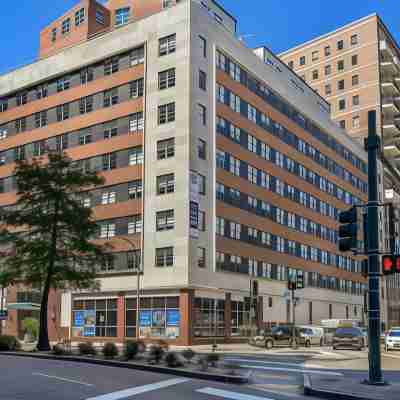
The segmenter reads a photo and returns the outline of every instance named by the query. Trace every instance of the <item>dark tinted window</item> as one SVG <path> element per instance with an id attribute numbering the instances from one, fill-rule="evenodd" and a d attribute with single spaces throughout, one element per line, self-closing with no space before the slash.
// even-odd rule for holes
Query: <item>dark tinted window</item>
<path id="1" fill-rule="evenodd" d="M 359 329 L 355 328 L 340 328 L 336 330 L 335 335 L 359 336 L 361 335 L 361 331 Z"/>
<path id="2" fill-rule="evenodd" d="M 388 335 L 388 336 L 393 337 L 400 337 L 400 331 L 390 331 Z"/>

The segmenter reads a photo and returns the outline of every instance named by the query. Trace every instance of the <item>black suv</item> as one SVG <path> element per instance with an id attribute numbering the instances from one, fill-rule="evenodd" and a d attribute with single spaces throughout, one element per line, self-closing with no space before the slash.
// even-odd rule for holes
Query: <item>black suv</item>
<path id="1" fill-rule="evenodd" d="M 277 346 L 292 346 L 293 338 L 293 327 L 289 325 L 282 325 L 271 328 L 264 331 L 259 335 L 253 338 L 250 343 L 253 344 L 265 347 L 267 349 L 271 349 Z M 298 345 L 302 344 L 302 340 L 300 336 L 300 328 L 295 326 L 295 336 L 296 344 Z"/>

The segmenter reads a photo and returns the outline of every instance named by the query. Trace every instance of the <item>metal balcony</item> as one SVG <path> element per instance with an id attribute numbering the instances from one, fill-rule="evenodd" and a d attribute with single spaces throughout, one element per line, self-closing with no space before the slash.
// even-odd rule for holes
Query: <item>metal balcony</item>
<path id="1" fill-rule="evenodd" d="M 381 52 L 384 57 L 393 57 L 392 52 L 388 43 L 386 40 L 380 40 L 380 42 L 379 47 Z"/>
<path id="2" fill-rule="evenodd" d="M 385 116 L 386 118 L 386 115 L 397 115 L 400 111 L 400 97 L 388 96 L 387 96 L 383 98 L 382 105 L 382 109 Z"/>
<path id="3" fill-rule="evenodd" d="M 381 83 L 382 93 L 384 96 L 388 97 L 392 97 L 399 96 L 400 94 L 400 78 L 395 78 L 397 79 L 389 80 L 385 80 Z"/>

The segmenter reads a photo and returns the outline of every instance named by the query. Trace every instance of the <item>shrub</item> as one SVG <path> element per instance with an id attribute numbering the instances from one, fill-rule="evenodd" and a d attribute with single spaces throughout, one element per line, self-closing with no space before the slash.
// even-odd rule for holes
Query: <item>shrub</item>
<path id="1" fill-rule="evenodd" d="M 165 357 L 165 361 L 168 367 L 173 368 L 181 367 L 183 364 L 180 359 L 178 355 L 174 352 L 169 352 Z"/>
<path id="2" fill-rule="evenodd" d="M 1 335 L 0 338 L 0 351 L 13 351 L 18 350 L 20 349 L 20 345 L 18 341 L 14 336 L 6 335 Z"/>
<path id="3" fill-rule="evenodd" d="M 56 344 L 55 346 L 54 344 L 52 351 L 54 355 L 57 355 L 62 356 L 60 355 L 65 355 L 69 354 L 69 353 L 62 344 Z"/>
<path id="4" fill-rule="evenodd" d="M 161 346 L 155 345 L 154 344 L 151 348 L 150 353 L 150 360 L 154 361 L 157 365 L 160 362 L 163 356 L 165 351 L 164 350 Z"/>
<path id="5" fill-rule="evenodd" d="M 215 353 L 211 353 L 206 356 L 207 363 L 208 362 L 212 367 L 216 367 L 216 365 L 220 358 L 219 354 Z"/>
<path id="6" fill-rule="evenodd" d="M 38 336 L 39 330 L 39 321 L 35 318 L 25 318 L 22 322 L 22 327 L 26 334 L 28 334 L 32 339 L 36 340 Z"/>
<path id="7" fill-rule="evenodd" d="M 115 343 L 111 342 L 108 342 L 104 344 L 102 351 L 105 358 L 109 358 L 111 359 L 116 357 L 117 355 L 118 357 L 118 349 Z"/>
<path id="8" fill-rule="evenodd" d="M 207 358 L 203 356 L 204 357 L 199 358 L 198 363 L 199 366 L 201 371 L 207 371 L 208 369 L 208 365 Z"/>
<path id="9" fill-rule="evenodd" d="M 194 358 L 196 354 L 192 349 L 189 348 L 182 351 L 182 356 L 190 363 L 193 358 Z"/>
<path id="10" fill-rule="evenodd" d="M 90 342 L 83 342 L 78 344 L 79 354 L 84 355 L 96 355 L 96 351 L 92 343 Z"/>
<path id="11" fill-rule="evenodd" d="M 127 341 L 125 342 L 124 351 L 124 355 L 127 360 L 135 359 L 137 356 L 139 352 L 139 343 L 135 341 Z"/>

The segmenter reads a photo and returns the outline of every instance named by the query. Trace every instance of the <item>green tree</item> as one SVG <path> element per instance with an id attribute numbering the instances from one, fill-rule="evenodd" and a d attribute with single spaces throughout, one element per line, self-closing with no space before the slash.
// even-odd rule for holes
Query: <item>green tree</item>
<path id="1" fill-rule="evenodd" d="M 48 332 L 48 297 L 51 289 L 69 288 L 80 289 L 97 287 L 96 274 L 98 266 L 107 262 L 110 256 L 107 247 L 94 244 L 91 240 L 97 232 L 98 226 L 92 218 L 92 210 L 83 206 L 78 191 L 103 184 L 104 180 L 95 172 L 81 171 L 75 163 L 64 154 L 49 152 L 47 161 L 41 158 L 29 161 L 18 161 L 15 171 L 16 183 L 18 188 L 16 204 L 10 209 L 3 212 L 3 228 L 0 235 L 2 245 L 9 250 L 2 258 L 0 274 L 0 283 L 2 278 L 10 284 L 20 282 L 42 290 L 38 350 L 50 351 Z"/>

